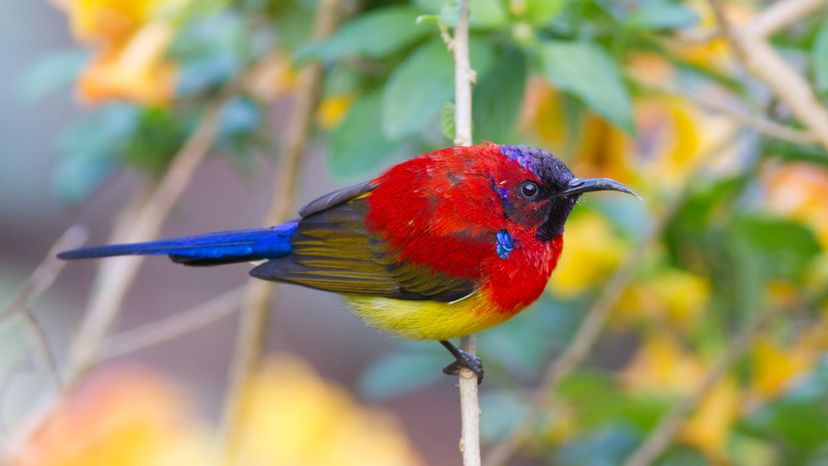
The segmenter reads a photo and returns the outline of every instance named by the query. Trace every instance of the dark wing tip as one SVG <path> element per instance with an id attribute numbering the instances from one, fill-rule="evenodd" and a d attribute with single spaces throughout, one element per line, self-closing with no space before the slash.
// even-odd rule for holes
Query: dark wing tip
<path id="1" fill-rule="evenodd" d="M 362 183 L 343 188 L 323 196 L 312 201 L 303 207 L 298 211 L 299 215 L 304 218 L 342 204 L 370 191 L 374 190 L 378 186 L 372 181 Z"/>

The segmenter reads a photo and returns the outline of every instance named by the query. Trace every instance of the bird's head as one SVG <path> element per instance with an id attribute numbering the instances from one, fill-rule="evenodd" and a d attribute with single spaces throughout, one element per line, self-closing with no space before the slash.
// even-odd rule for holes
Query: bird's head
<path id="1" fill-rule="evenodd" d="M 514 221 L 528 227 L 534 227 L 538 238 L 546 242 L 563 233 L 565 223 L 573 208 L 582 194 L 597 191 L 619 191 L 641 198 L 632 189 L 614 180 L 606 178 L 577 178 L 562 161 L 548 152 L 541 149 L 518 146 L 500 145 L 499 150 L 508 161 L 517 163 L 520 168 L 510 164 L 515 170 L 508 170 L 508 176 L 502 176 L 498 179 L 492 178 L 492 188 L 499 196 L 506 215 Z"/>

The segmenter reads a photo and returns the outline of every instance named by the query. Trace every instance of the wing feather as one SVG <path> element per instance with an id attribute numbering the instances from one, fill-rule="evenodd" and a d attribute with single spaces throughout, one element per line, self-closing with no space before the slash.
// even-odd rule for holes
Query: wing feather
<path id="1" fill-rule="evenodd" d="M 303 217 L 291 239 L 292 255 L 267 262 L 250 271 L 253 276 L 269 280 L 287 282 L 318 289 L 346 294 L 369 295 L 400 299 L 448 302 L 463 298 L 476 290 L 475 284 L 471 281 L 434 272 L 425 266 L 401 261 L 396 253 L 383 239 L 365 229 L 364 218 L 367 208 L 366 198 L 375 186 L 366 182 L 361 189 L 348 188 L 324 197 L 310 204 L 301 211 Z M 345 190 L 350 198 L 343 199 Z"/>

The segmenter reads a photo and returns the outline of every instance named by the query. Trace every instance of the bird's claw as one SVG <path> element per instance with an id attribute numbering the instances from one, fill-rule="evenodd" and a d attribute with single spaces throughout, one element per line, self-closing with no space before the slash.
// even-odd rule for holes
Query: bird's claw
<path id="1" fill-rule="evenodd" d="M 477 376 L 478 384 L 482 383 L 484 376 L 484 371 L 481 359 L 464 351 L 458 349 L 459 353 L 457 359 L 443 368 L 443 372 L 444 374 L 457 376 L 462 368 L 466 368 L 472 371 Z"/>

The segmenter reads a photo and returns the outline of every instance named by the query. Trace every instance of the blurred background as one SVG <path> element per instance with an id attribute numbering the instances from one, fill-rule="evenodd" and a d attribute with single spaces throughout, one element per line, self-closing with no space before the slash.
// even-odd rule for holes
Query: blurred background
<path id="1" fill-rule="evenodd" d="M 198 307 L 246 284 L 248 265 L 189 270 L 154 257 L 143 264 L 134 279 L 113 285 L 114 271 L 92 261 L 59 266 L 48 260 L 31 276 L 71 225 L 85 225 L 89 243 L 255 227 L 267 216 L 276 183 L 296 182 L 283 196 L 294 210 L 317 196 L 376 175 L 390 165 L 453 141 L 452 61 L 443 41 L 457 19 L 453 0 L 7 0 L 0 4 L 0 119 L 0 310 L 0 424 L 11 465 L 219 464 L 221 439 L 235 438 L 238 464 L 323 465 L 460 465 L 456 380 L 440 374 L 448 354 L 433 342 L 406 343 L 365 328 L 336 296 L 295 287 L 279 287 L 266 327 L 264 363 L 242 390 L 250 413 L 228 433 L 225 410 L 238 326 L 238 291 L 219 314 Z M 540 146 L 563 158 L 579 176 L 608 176 L 634 187 L 646 201 L 597 195 L 580 202 L 567 226 L 564 254 L 546 293 L 537 304 L 506 324 L 479 336 L 479 350 L 488 372 L 481 390 L 483 441 L 489 464 L 632 465 L 828 465 L 828 106 L 828 12 L 823 1 L 471 0 L 475 140 Z M 121 288 L 111 326 L 80 333 L 102 291 Z M 178 323 L 170 336 L 150 340 L 139 330 L 177 315 L 197 316 L 202 325 Z M 180 159 L 194 161 L 174 182 L 183 194 L 163 197 L 172 209 L 159 208 L 159 190 L 181 166 Z M 295 172 L 280 161 L 297 135 L 308 142 Z M 306 134 L 291 128 L 304 105 L 303 95 L 315 96 Z M 568 353 L 575 367 L 557 368 L 550 384 L 549 363 Z M 329 35 L 318 24 L 325 13 L 337 18 Z M 592 350 L 571 356 L 573 339 Z M 157 213 L 158 232 L 144 221 Z M 78 349 L 78 339 L 92 345 L 89 354 Z M 319 87 L 306 70 L 317 67 Z M 42 277 L 59 272 L 52 286 Z"/>

